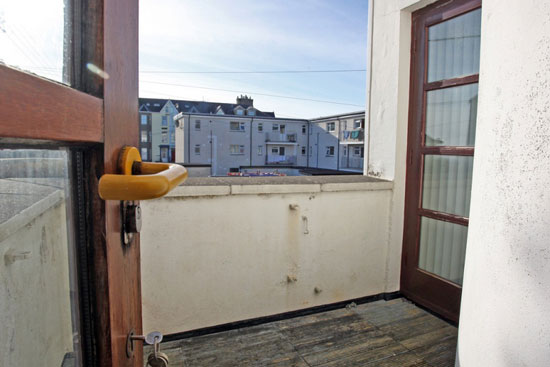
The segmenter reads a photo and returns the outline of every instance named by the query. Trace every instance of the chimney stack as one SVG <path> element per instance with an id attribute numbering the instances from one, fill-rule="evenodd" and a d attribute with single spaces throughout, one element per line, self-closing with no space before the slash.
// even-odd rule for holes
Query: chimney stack
<path id="1" fill-rule="evenodd" d="M 236 104 L 240 105 L 246 108 L 249 107 L 253 107 L 253 99 L 250 97 L 246 95 L 240 95 L 236 100 Z"/>

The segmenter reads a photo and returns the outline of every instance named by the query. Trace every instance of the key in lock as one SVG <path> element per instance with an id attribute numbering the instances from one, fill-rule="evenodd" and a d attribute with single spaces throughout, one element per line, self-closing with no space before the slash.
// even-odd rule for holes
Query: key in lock
<path id="1" fill-rule="evenodd" d="M 133 329 L 128 336 L 127 353 L 130 358 L 133 353 L 133 341 L 140 340 L 146 343 L 146 344 L 153 345 L 153 352 L 148 355 L 147 361 L 147 365 L 153 367 L 167 367 L 169 364 L 169 360 L 168 356 L 164 353 L 160 351 L 160 342 L 162 341 L 163 337 L 162 333 L 156 331 L 149 333 L 145 336 L 141 335 L 134 335 Z"/>

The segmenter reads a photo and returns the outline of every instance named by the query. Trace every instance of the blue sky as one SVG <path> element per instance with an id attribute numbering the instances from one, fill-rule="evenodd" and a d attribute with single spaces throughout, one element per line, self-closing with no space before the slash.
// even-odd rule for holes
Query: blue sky
<path id="1" fill-rule="evenodd" d="M 148 73 L 147 71 L 242 71 L 365 69 L 366 61 L 367 0 L 302 0 L 298 1 L 276 0 L 201 0 L 140 0 L 140 96 L 228 102 L 233 102 L 238 94 L 250 92 L 258 109 L 275 112 L 277 116 L 308 118 L 364 109 L 366 72 L 287 74 L 166 74 Z M 263 96 L 258 93 L 348 103 L 342 105 Z M 158 83 L 185 85 L 178 86 Z M 224 89 L 232 91 L 213 90 Z"/>

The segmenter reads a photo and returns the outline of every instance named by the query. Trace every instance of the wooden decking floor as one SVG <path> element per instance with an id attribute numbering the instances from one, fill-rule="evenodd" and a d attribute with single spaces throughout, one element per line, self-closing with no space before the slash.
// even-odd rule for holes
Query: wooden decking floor
<path id="1" fill-rule="evenodd" d="M 293 366 L 301 367 L 316 366 L 328 367 L 345 366 L 394 366 L 405 367 L 412 366 L 441 367 L 454 366 L 457 336 L 457 328 L 401 298 L 388 301 L 379 301 L 341 309 L 213 334 L 162 343 L 162 350 L 170 357 L 170 366 L 184 366 L 188 367 L 201 366 Z M 148 346 L 145 351 L 145 360 L 151 350 Z"/>

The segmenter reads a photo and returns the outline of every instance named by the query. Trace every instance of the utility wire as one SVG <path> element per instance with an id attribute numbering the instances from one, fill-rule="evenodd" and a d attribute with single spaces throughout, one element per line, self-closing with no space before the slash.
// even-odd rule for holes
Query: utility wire
<path id="1" fill-rule="evenodd" d="M 359 72 L 366 72 L 366 69 L 335 69 L 331 70 L 327 69 L 328 70 L 286 70 L 264 71 L 175 71 L 149 70 L 140 71 L 140 73 L 163 74 L 288 74 L 311 73 L 336 73 Z"/>
<path id="2" fill-rule="evenodd" d="M 325 103 L 343 105 L 360 107 L 364 108 L 364 105 L 361 105 L 348 103 L 332 101 L 303 98 L 299 97 L 278 95 L 247 91 L 237 90 L 233 90 L 217 88 L 205 87 L 200 86 L 179 84 L 171 83 L 159 82 L 142 80 L 139 82 L 154 84 L 166 85 L 183 87 L 190 88 L 213 90 L 247 94 L 267 96 L 278 98 L 298 100 Z"/>

